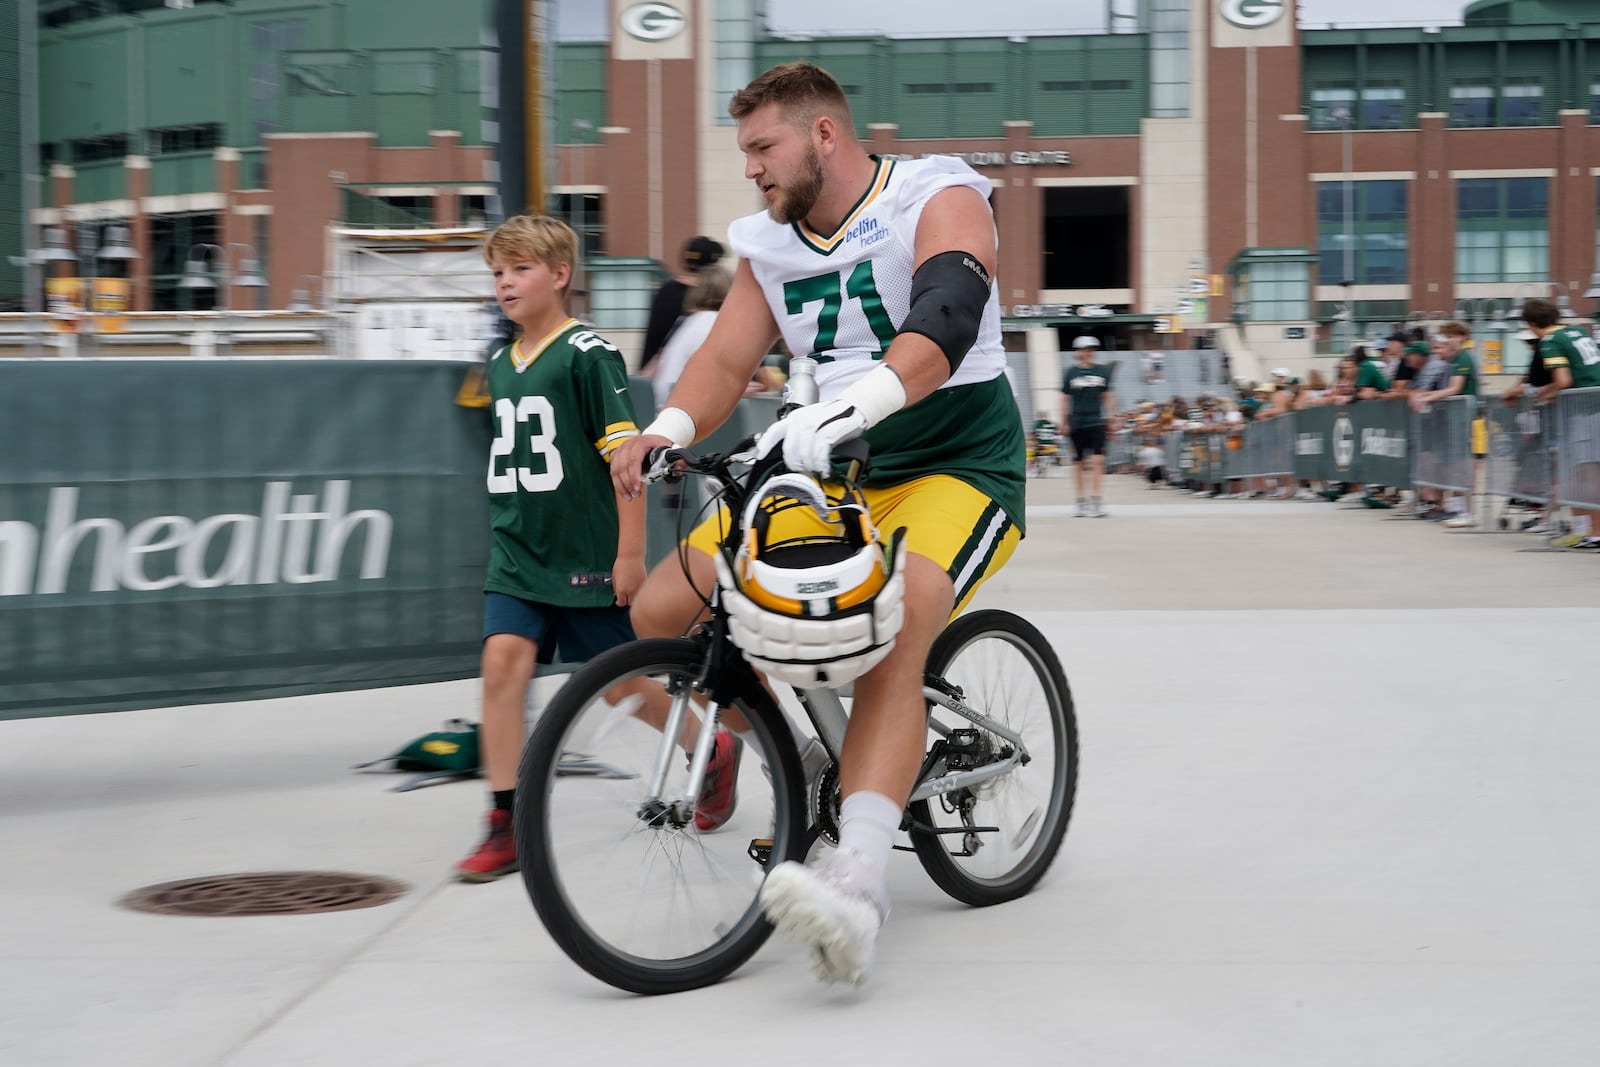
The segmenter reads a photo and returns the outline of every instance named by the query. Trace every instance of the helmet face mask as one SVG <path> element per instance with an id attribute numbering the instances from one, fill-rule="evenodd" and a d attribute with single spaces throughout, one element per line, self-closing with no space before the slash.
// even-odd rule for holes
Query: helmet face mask
<path id="1" fill-rule="evenodd" d="M 903 537 L 887 553 L 858 490 L 833 485 L 831 499 L 812 478 L 786 473 L 770 479 L 746 504 L 745 537 L 734 559 L 716 558 L 722 604 L 729 616 L 730 635 L 752 666 L 801 689 L 841 685 L 861 675 L 889 654 L 903 619 Z"/>

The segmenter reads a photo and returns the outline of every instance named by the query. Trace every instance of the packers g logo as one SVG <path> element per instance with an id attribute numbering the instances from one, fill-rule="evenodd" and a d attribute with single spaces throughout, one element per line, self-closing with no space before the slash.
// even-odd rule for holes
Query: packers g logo
<path id="1" fill-rule="evenodd" d="M 675 36 L 684 29 L 685 17 L 679 10 L 665 3 L 650 2 L 633 5 L 621 13 L 619 21 L 625 32 L 637 39 L 649 42 L 663 41 Z"/>
<path id="2" fill-rule="evenodd" d="M 1285 0 L 1222 0 L 1221 13 L 1226 20 L 1234 25 L 1244 28 L 1251 29 L 1264 27 L 1278 20 L 1284 14 Z"/>
<path id="3" fill-rule="evenodd" d="M 1333 455 L 1336 468 L 1341 472 L 1349 470 L 1355 458 L 1355 437 L 1352 423 L 1348 415 L 1340 414 L 1336 420 L 1333 429 Z"/>

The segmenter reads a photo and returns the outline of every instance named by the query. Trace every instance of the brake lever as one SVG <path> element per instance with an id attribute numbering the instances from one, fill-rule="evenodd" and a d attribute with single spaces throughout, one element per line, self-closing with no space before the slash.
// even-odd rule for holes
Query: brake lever
<path id="1" fill-rule="evenodd" d="M 686 449 L 669 446 L 653 448 L 647 453 L 642 473 L 642 482 L 647 485 L 662 481 L 668 484 L 676 484 L 683 479 L 683 471 L 675 466 L 680 462 L 691 461 L 696 457 Z"/>

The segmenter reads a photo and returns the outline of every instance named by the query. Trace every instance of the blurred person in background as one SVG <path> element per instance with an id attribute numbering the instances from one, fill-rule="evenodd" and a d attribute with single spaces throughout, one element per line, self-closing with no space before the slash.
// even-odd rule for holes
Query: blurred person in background
<path id="1" fill-rule="evenodd" d="M 1329 402 L 1332 394 L 1327 381 L 1319 370 L 1313 368 L 1308 374 L 1306 382 L 1293 399 L 1292 410 L 1297 412 Z M 1319 494 L 1311 481 L 1302 480 L 1294 494 L 1295 500 L 1314 500 L 1319 498 Z"/>
<path id="2" fill-rule="evenodd" d="M 716 265 L 725 255 L 724 245 L 709 237 L 701 235 L 691 238 L 683 249 L 678 271 L 659 287 L 652 302 L 641 357 L 640 373 L 649 376 L 656 374 L 656 362 L 665 343 L 684 313 L 686 299 L 700 272 Z"/>
<path id="3" fill-rule="evenodd" d="M 1146 480 L 1148 489 L 1156 489 L 1165 479 L 1165 453 L 1157 438 L 1150 436 L 1138 451 L 1138 464 Z"/>
<path id="4" fill-rule="evenodd" d="M 1101 345 L 1095 337 L 1084 335 L 1076 338 L 1073 343 L 1076 361 L 1064 374 L 1061 392 L 1063 396 L 1061 425 L 1065 428 L 1073 448 L 1077 504 L 1076 517 L 1107 517 L 1102 498 L 1108 425 L 1115 410 L 1115 399 L 1111 389 L 1114 366 L 1097 363 Z"/>
<path id="5" fill-rule="evenodd" d="M 1411 410 L 1420 414 L 1429 412 L 1433 405 L 1457 396 L 1477 398 L 1477 373 L 1471 354 L 1467 349 L 1471 331 L 1459 320 L 1442 324 L 1433 340 L 1433 353 L 1437 361 L 1447 364 L 1447 375 L 1442 387 L 1430 389 L 1414 388 L 1408 397 Z M 1441 502 L 1445 513 L 1444 525 L 1451 528 L 1466 528 L 1475 526 L 1477 522 L 1470 509 L 1470 494 L 1448 493 Z M 1476 484 L 1480 464 L 1475 458 L 1472 468 L 1472 483 Z M 1432 495 L 1423 498 L 1424 491 L 1436 495 L 1438 491 L 1419 490 L 1419 498 L 1433 499 Z"/>
<path id="6" fill-rule="evenodd" d="M 728 293 L 732 278 L 732 274 L 717 265 L 700 271 L 683 299 L 683 317 L 679 319 L 660 348 L 654 369 L 653 386 L 657 411 L 666 406 L 666 400 L 689 358 L 704 342 Z"/>
<path id="7" fill-rule="evenodd" d="M 1600 347 L 1588 333 L 1577 327 L 1561 326 L 1558 306 L 1547 300 L 1534 299 L 1523 302 L 1522 319 L 1537 337 L 1535 355 L 1545 382 L 1534 389 L 1535 404 L 1549 405 L 1564 390 L 1600 388 Z M 1596 394 L 1587 411 L 1571 410 L 1563 426 L 1563 437 L 1560 446 L 1576 464 L 1576 474 L 1573 485 L 1559 487 L 1568 498 L 1600 502 L 1600 394 Z M 1557 544 L 1588 550 L 1600 549 L 1600 510 L 1573 508 L 1573 533 Z M 1532 364 L 1529 375 L 1506 391 L 1501 400 L 1514 404 L 1533 382 Z"/>

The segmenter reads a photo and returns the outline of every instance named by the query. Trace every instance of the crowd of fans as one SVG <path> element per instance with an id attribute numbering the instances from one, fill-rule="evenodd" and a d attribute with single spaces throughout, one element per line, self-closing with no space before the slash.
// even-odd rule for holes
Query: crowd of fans
<path id="1" fill-rule="evenodd" d="M 1405 401 L 1412 411 L 1422 413 L 1455 396 L 1478 397 L 1481 382 L 1471 353 L 1471 330 L 1459 321 L 1438 324 L 1431 333 L 1419 328 L 1397 331 L 1379 341 L 1355 345 L 1339 362 L 1332 383 L 1312 369 L 1303 380 L 1280 367 L 1265 382 L 1238 380 L 1232 393 L 1203 392 L 1192 400 L 1179 396 L 1163 402 L 1144 401 L 1110 415 L 1108 429 L 1113 444 L 1107 455 L 1107 471 L 1140 474 L 1152 489 L 1165 486 L 1200 497 L 1323 500 L 1357 499 L 1372 508 L 1390 508 L 1409 501 L 1415 516 L 1458 529 L 1476 527 L 1480 521 L 1471 511 L 1471 495 L 1418 486 L 1414 491 L 1344 482 L 1307 482 L 1287 476 L 1216 480 L 1222 464 L 1199 461 L 1223 450 L 1239 449 L 1243 427 L 1323 405 L 1345 406 L 1380 399 Z M 1525 328 L 1518 336 L 1534 349 L 1529 374 L 1499 399 L 1511 404 L 1527 391 L 1546 403 L 1561 389 L 1589 384 L 1564 368 L 1581 361 L 1563 354 L 1559 313 L 1551 302 L 1533 299 L 1524 303 Z M 1053 422 L 1036 421 L 1032 439 L 1033 473 L 1038 474 L 1067 459 Z M 1551 532 L 1540 503 L 1512 498 L 1511 505 L 1521 509 L 1520 527 L 1531 532 Z M 1472 434 L 1475 485 L 1481 480 L 1487 434 L 1480 421 L 1475 421 Z M 1572 547 L 1600 547 L 1600 539 L 1584 528 Z M 1190 463 L 1181 463 L 1174 450 L 1181 444 L 1189 450 Z"/>

